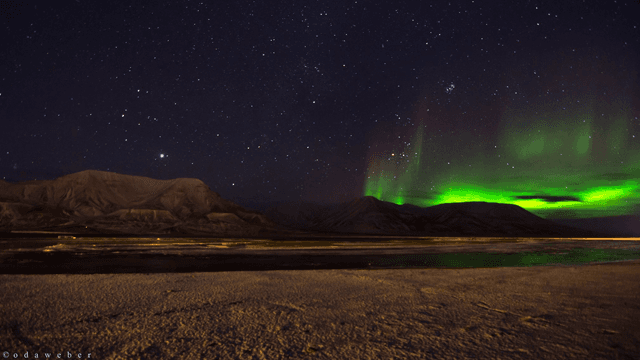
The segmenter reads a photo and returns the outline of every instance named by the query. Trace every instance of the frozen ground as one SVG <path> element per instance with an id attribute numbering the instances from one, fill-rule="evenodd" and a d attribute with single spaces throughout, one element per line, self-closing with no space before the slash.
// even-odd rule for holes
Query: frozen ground
<path id="1" fill-rule="evenodd" d="M 0 353 L 45 357 L 45 353 L 87 357 L 90 352 L 92 359 L 435 359 L 473 358 L 496 359 L 640 359 L 640 260 L 616 263 L 586 265 L 457 269 L 334 270 L 132 274 L 50 275 L 0 275 Z"/>

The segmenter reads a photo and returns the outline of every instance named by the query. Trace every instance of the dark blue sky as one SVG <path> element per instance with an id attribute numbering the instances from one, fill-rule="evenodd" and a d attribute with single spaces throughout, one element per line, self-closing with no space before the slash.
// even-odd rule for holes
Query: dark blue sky
<path id="1" fill-rule="evenodd" d="M 439 138 L 440 149 L 421 155 L 434 161 L 433 169 L 458 156 L 457 147 L 447 147 L 465 136 L 489 149 L 502 143 L 505 113 L 544 111 L 561 103 L 578 109 L 588 96 L 583 90 L 594 78 L 599 104 L 620 101 L 628 108 L 625 121 L 625 151 L 640 150 L 638 72 L 640 61 L 640 35 L 636 16 L 640 11 L 638 1 L 529 1 L 412 1 L 233 1 L 221 6 L 204 1 L 148 2 L 144 1 L 90 2 L 1 2 L 0 55 L 0 173 L 5 180 L 49 179 L 88 168 L 165 179 L 179 177 L 199 178 L 224 197 L 245 204 L 289 200 L 336 201 L 361 196 L 372 155 L 410 143 L 420 121 L 426 126 L 426 138 Z"/>

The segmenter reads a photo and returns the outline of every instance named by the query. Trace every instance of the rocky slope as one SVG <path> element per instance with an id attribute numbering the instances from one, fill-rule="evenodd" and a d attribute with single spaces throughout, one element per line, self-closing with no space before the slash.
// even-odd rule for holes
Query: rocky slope
<path id="1" fill-rule="evenodd" d="M 32 230 L 140 234 L 222 234 L 243 236 L 257 233 L 274 225 L 259 213 L 251 211 L 223 198 L 198 179 L 183 178 L 168 180 L 161 180 L 93 170 L 89 170 L 64 176 L 54 180 L 31 181 L 16 183 L 0 182 L 0 231 Z"/>

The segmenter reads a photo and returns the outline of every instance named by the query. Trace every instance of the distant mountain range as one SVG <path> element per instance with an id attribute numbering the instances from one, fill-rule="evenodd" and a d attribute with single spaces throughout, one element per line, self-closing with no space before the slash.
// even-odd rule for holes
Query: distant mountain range
<path id="1" fill-rule="evenodd" d="M 10 183 L 0 180 L 0 232 L 19 231 L 45 231 L 83 234 L 186 235 L 267 236 L 277 234 L 294 234 L 298 231 L 329 233 L 414 236 L 507 237 L 593 237 L 612 236 L 611 229 L 604 226 L 585 228 L 585 223 L 552 221 L 541 218 L 516 205 L 480 202 L 452 203 L 423 208 L 412 205 L 398 205 L 367 197 L 336 205 L 321 205 L 299 202 L 285 203 L 266 209 L 264 215 L 224 199 L 198 179 L 182 178 L 170 180 L 158 180 L 145 177 L 124 175 L 108 172 L 88 170 L 51 180 Z M 617 236 L 629 235 L 619 231 Z"/>
<path id="2" fill-rule="evenodd" d="M 335 205 L 320 205 L 300 202 L 282 204 L 265 210 L 265 215 L 275 222 L 292 228 L 326 232 L 406 235 L 480 237 L 484 236 L 507 237 L 595 237 L 610 236 L 605 232 L 578 228 L 541 218 L 516 205 L 484 202 L 449 203 L 423 208 L 412 205 L 398 205 L 378 200 L 372 197 L 363 197 L 347 203 Z"/>

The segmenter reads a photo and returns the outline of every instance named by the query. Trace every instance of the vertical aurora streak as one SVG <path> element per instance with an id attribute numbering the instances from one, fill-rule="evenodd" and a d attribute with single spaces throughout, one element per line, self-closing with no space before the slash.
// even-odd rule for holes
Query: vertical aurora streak
<path id="1" fill-rule="evenodd" d="M 364 193 L 365 196 L 372 196 L 384 201 L 388 201 L 398 204 L 410 203 L 411 204 L 427 206 L 425 200 L 419 195 L 421 186 L 420 178 L 423 138 L 423 127 L 421 123 L 417 128 L 413 137 L 410 143 L 406 144 L 402 150 L 392 150 L 391 152 L 374 154 L 371 159 L 367 172 Z"/>

